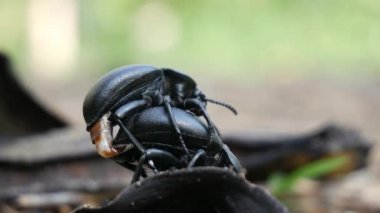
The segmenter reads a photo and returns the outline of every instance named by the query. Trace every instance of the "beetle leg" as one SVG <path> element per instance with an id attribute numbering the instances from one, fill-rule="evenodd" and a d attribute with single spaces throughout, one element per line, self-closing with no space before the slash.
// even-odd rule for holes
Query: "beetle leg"
<path id="1" fill-rule="evenodd" d="M 234 155 L 226 144 L 223 144 L 223 149 L 225 156 L 228 161 L 229 166 L 232 166 L 233 170 L 238 173 L 240 173 L 242 170 L 242 168 L 239 161 L 235 155 Z"/>
<path id="2" fill-rule="evenodd" d="M 166 165 L 166 167 L 173 167 L 180 168 L 184 166 L 183 163 L 170 153 L 169 152 L 158 149 L 150 148 L 152 149 L 147 149 L 144 153 L 140 158 L 136 167 L 136 169 L 131 183 L 133 183 L 139 180 L 143 171 L 143 165 L 147 162 L 148 162 L 148 166 L 154 171 L 154 170 L 158 171 L 157 170 L 153 164 L 152 166 L 150 162 L 154 162 L 154 158 L 158 160 L 156 161 Z M 167 168 L 160 168 L 165 170 Z"/>
<path id="3" fill-rule="evenodd" d="M 113 119 L 117 122 L 119 126 L 126 134 L 130 141 L 137 149 L 140 153 L 140 154 L 144 153 L 145 149 L 144 148 L 140 143 L 133 135 L 124 124 L 122 121 L 122 119 L 129 117 L 133 114 L 139 111 L 148 107 L 151 103 L 151 101 L 145 98 L 144 99 L 132 101 L 122 106 L 117 110 L 113 113 Z"/>
<path id="4" fill-rule="evenodd" d="M 117 117 L 119 119 L 123 119 L 127 117 L 129 117 L 139 111 L 146 108 L 150 105 L 151 101 L 146 98 L 143 98 L 145 99 L 131 101 L 117 109 L 114 113 L 113 116 Z"/>
<path id="5" fill-rule="evenodd" d="M 170 97 L 165 96 L 164 99 L 164 105 L 167 111 L 172 124 L 173 124 L 176 134 L 180 142 L 180 143 L 184 150 L 187 156 L 190 156 L 190 154 L 183 139 L 182 134 L 173 115 L 172 108 L 170 104 L 168 98 Z"/>
<path id="6" fill-rule="evenodd" d="M 187 167 L 187 168 L 191 168 L 195 166 L 194 165 L 198 162 L 197 161 L 202 158 L 204 160 L 205 160 L 204 158 L 206 157 L 206 153 L 203 149 L 199 149 L 193 157 Z"/>
<path id="7" fill-rule="evenodd" d="M 120 127 L 127 135 L 127 136 L 132 144 L 134 145 L 141 155 L 142 154 L 145 152 L 145 149 L 141 144 L 133 135 L 127 128 L 120 119 L 116 119 L 116 121 Z"/>
<path id="8" fill-rule="evenodd" d="M 143 154 L 140 158 L 133 176 L 131 183 L 133 183 L 139 180 L 143 170 L 143 166 L 146 159 L 146 154 Z"/>
<path id="9" fill-rule="evenodd" d="M 205 108 L 201 102 L 199 100 L 195 99 L 187 99 L 184 101 L 184 105 L 185 109 L 190 109 L 190 110 L 195 108 L 196 109 L 200 109 L 201 112 L 207 123 L 208 127 L 209 138 L 210 142 L 211 142 L 213 134 L 217 131 L 214 130 L 216 129 L 213 124 Z"/>
<path id="10" fill-rule="evenodd" d="M 91 138 L 96 147 L 98 154 L 105 158 L 108 158 L 113 157 L 119 154 L 117 150 L 112 147 L 112 142 L 113 138 L 112 135 L 111 124 L 108 118 L 111 114 L 107 113 L 90 129 L 90 132 Z"/>
<path id="11" fill-rule="evenodd" d="M 151 160 L 149 160 L 148 163 L 149 167 L 152 169 L 155 174 L 159 172 L 158 171 L 154 164 L 155 163 Z"/>

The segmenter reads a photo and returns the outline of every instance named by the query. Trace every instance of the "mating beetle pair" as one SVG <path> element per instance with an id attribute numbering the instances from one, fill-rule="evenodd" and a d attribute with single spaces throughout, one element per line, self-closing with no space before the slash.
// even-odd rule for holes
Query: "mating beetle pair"
<path id="1" fill-rule="evenodd" d="M 165 68 L 161 69 L 146 65 L 138 65 L 121 67 L 110 72 L 101 78 L 90 91 L 86 97 L 83 108 L 84 117 L 93 142 L 96 146 L 99 154 L 104 157 L 113 159 L 124 167 L 135 171 L 132 182 L 137 181 L 142 176 L 147 176 L 143 167 L 148 166 L 154 173 L 172 168 L 180 168 L 206 165 L 225 167 L 232 167 L 236 172 L 240 172 L 241 168 L 237 159 L 222 141 L 205 108 L 207 102 L 215 103 L 226 107 L 236 113 L 232 107 L 226 104 L 206 98 L 204 94 L 198 89 L 194 80 L 187 76 L 174 70 Z M 118 133 L 113 137 L 114 127 L 119 127 Z M 207 125 L 200 120 L 200 115 L 204 118 Z"/>

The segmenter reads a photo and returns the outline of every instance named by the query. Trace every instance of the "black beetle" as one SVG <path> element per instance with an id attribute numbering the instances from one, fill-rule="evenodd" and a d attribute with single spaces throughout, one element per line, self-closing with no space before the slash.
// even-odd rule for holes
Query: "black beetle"
<path id="1" fill-rule="evenodd" d="M 173 107 L 188 111 L 198 116 L 202 116 L 206 119 L 209 139 L 209 144 L 213 144 L 213 135 L 215 135 L 215 128 L 208 115 L 205 109 L 207 101 L 227 107 L 236 114 L 236 110 L 226 104 L 206 98 L 204 94 L 198 89 L 194 80 L 183 74 L 168 68 L 157 68 L 147 65 L 135 65 L 133 66 L 127 66 L 116 69 L 103 76 L 95 85 L 86 96 L 83 107 L 83 112 L 87 127 L 90 132 L 92 140 L 96 145 L 98 152 L 101 156 L 109 158 L 119 155 L 124 150 L 113 147 L 112 127 L 117 125 L 122 129 L 129 141 L 141 156 L 145 154 L 147 150 L 144 147 L 133 135 L 125 123 L 131 116 L 146 109 L 157 106 L 162 106 L 169 117 L 170 123 L 178 141 L 182 149 L 182 152 L 186 154 L 188 162 L 196 156 L 190 153 L 183 138 L 183 136 L 173 113 Z M 161 152 L 161 156 L 165 155 Z"/>
<path id="2" fill-rule="evenodd" d="M 163 106 L 149 108 L 137 113 L 122 121 L 124 125 L 133 135 L 136 140 L 141 144 L 144 149 L 144 153 L 140 153 L 137 147 L 133 146 L 127 132 L 123 131 L 119 131 L 112 144 L 116 147 L 120 145 L 128 147 L 119 155 L 112 159 L 127 168 L 135 171 L 134 177 L 132 182 L 137 181 L 144 171 L 142 169 L 143 165 L 147 165 L 152 168 L 155 172 L 166 170 L 173 167 L 178 168 L 191 167 L 199 165 L 204 166 L 232 167 L 236 172 L 240 172 L 241 168 L 239 161 L 222 141 L 218 134 L 213 134 L 211 140 L 209 139 L 208 128 L 200 119 L 189 112 L 175 107 L 171 108 L 173 116 L 177 122 L 178 127 L 185 142 L 191 157 L 190 161 L 186 161 L 186 155 L 176 141 L 177 136 L 173 130 L 171 122 L 168 116 L 162 116 L 167 113 Z"/>
<path id="3" fill-rule="evenodd" d="M 128 115 L 149 107 L 156 106 L 165 106 L 175 130 L 178 138 L 185 152 L 188 152 L 177 125 L 171 111 L 172 106 L 188 110 L 199 116 L 203 115 L 208 124 L 210 139 L 215 129 L 205 109 L 206 102 L 212 102 L 227 107 L 236 114 L 236 110 L 229 105 L 206 98 L 204 94 L 197 88 L 194 80 L 183 74 L 173 70 L 165 68 L 160 69 L 147 65 L 122 66 L 110 72 L 101 78 L 90 91 L 85 99 L 83 107 L 83 112 L 87 127 L 91 134 L 94 144 L 96 140 L 101 138 L 109 140 L 113 137 L 105 135 L 110 133 L 108 121 L 108 117 L 116 123 L 120 124 L 120 120 Z M 103 145 L 104 150 L 100 154 L 105 157 L 109 157 L 118 153 L 115 150 Z M 106 143 L 111 143 L 111 140 Z"/>

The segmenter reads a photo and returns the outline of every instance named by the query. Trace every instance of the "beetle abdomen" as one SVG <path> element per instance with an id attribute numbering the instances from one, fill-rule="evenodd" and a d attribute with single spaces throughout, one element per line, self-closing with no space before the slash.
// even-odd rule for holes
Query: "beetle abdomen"
<path id="1" fill-rule="evenodd" d="M 130 129 L 132 133 L 141 143 L 151 147 L 158 147 L 173 151 L 173 149 L 182 149 L 167 112 L 164 107 L 153 107 L 144 110 L 127 121 L 127 125 Z M 220 138 L 217 134 L 213 134 L 210 142 L 207 125 L 198 118 L 186 111 L 173 107 L 172 109 L 173 115 L 181 132 L 187 147 L 194 152 L 199 149 L 203 149 L 207 151 L 211 154 L 214 154 L 222 149 L 222 143 Z M 121 134 L 120 138 L 124 138 Z"/>

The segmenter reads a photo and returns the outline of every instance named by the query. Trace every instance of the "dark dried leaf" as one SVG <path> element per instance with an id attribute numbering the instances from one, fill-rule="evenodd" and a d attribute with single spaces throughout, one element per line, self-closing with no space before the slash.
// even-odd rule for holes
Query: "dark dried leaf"
<path id="1" fill-rule="evenodd" d="M 149 212 L 156 213 L 163 212 L 167 213 L 174 212 L 209 212 L 224 213 L 279 212 L 287 212 L 287 210 L 277 201 L 261 188 L 248 182 L 243 178 L 232 172 L 224 169 L 212 167 L 202 167 L 189 170 L 185 169 L 162 173 L 153 176 L 129 186 L 124 190 L 113 200 L 108 203 L 103 207 L 97 208 L 82 207 L 74 212 L 79 213 L 106 212 L 121 212 L 138 213 Z"/>

